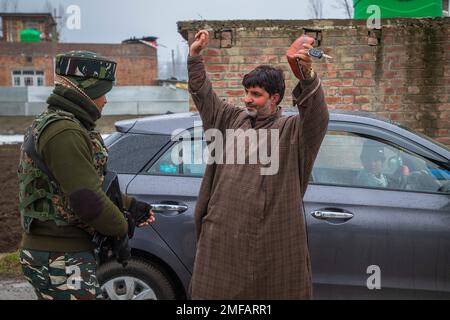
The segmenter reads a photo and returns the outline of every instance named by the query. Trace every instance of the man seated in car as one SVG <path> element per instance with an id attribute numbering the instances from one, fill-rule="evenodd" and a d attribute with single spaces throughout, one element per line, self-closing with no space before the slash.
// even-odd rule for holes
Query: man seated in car
<path id="1" fill-rule="evenodd" d="M 371 187 L 384 188 L 388 187 L 388 179 L 386 175 L 382 173 L 385 160 L 384 147 L 381 143 L 371 140 L 366 140 L 363 145 L 362 150 L 360 157 L 364 169 L 360 171 L 356 179 L 356 184 L 359 186 L 366 186 Z"/>

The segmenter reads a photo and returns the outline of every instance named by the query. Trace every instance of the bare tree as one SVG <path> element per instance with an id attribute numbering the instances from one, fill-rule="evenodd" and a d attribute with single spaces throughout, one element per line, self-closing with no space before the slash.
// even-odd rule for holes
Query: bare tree
<path id="1" fill-rule="evenodd" d="M 351 0 L 335 0 L 335 4 L 332 6 L 337 9 L 343 10 L 346 18 L 351 19 L 353 16 L 353 12 L 354 10 L 353 5 L 353 1 Z"/>
<path id="2" fill-rule="evenodd" d="M 323 15 L 322 6 L 322 0 L 309 0 L 309 8 L 313 19 L 321 19 Z"/>
<path id="3" fill-rule="evenodd" d="M 44 12 L 47 13 L 53 13 L 52 10 L 53 12 L 53 7 L 49 0 L 47 0 L 44 6 Z"/>
<path id="4" fill-rule="evenodd" d="M 56 17 L 56 9 L 54 9 L 56 18 L 58 19 L 57 27 L 57 31 L 60 36 L 62 32 L 66 25 L 67 20 L 68 18 L 63 5 L 60 2 L 58 9 L 58 14 Z"/>
<path id="5" fill-rule="evenodd" d="M 43 9 L 45 13 L 50 13 L 53 17 L 56 23 L 56 28 L 57 34 L 56 36 L 60 39 L 58 40 L 62 40 L 61 35 L 62 32 L 66 25 L 67 17 L 64 7 L 60 2 L 58 8 L 52 5 L 51 1 L 47 0 L 44 5 Z"/>

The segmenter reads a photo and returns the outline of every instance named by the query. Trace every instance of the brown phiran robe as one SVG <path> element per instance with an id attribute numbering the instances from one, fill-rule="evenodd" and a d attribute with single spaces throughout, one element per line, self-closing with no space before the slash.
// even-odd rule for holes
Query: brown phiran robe
<path id="1" fill-rule="evenodd" d="M 197 249 L 191 285 L 191 299 L 312 299 L 311 269 L 302 201 L 316 156 L 327 129 L 329 116 L 320 80 L 317 76 L 310 80 L 298 84 L 293 93 L 300 115 L 283 117 L 280 109 L 269 117 L 253 120 L 244 109 L 238 108 L 222 100 L 214 93 L 201 56 L 188 58 L 189 89 L 203 122 L 204 129 L 216 128 L 225 134 L 225 129 L 279 129 L 279 172 L 274 175 L 261 175 L 261 164 L 216 164 L 207 165 L 201 186 L 195 212 L 197 239 Z"/>

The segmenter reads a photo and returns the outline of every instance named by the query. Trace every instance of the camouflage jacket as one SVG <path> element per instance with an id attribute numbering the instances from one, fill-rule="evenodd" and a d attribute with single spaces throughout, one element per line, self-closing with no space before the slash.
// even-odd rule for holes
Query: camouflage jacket
<path id="1" fill-rule="evenodd" d="M 79 227 L 91 234 L 94 232 L 93 228 L 82 222 L 74 213 L 71 208 L 67 197 L 62 191 L 57 182 L 51 179 L 48 175 L 41 171 L 31 158 L 24 150 L 24 146 L 22 145 L 18 171 L 19 185 L 19 208 L 21 216 L 22 227 L 26 233 L 30 233 L 30 228 L 34 220 L 47 221 L 51 220 L 55 222 L 57 226 L 66 226 L 70 225 Z M 37 118 L 32 125 L 32 133 L 34 137 L 35 147 L 36 151 L 39 139 L 42 133 L 48 126 L 56 121 L 63 120 L 73 121 L 83 128 L 90 139 L 94 156 L 93 162 L 99 178 L 102 182 L 105 172 L 108 155 L 107 150 L 99 133 L 93 130 L 86 130 L 73 114 L 60 110 L 56 110 L 48 109 Z"/>

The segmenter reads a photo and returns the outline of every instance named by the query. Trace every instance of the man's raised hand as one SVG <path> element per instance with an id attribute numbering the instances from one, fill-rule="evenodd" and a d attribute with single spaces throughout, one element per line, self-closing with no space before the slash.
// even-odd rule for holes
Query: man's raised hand
<path id="1" fill-rule="evenodd" d="M 195 35 L 195 39 L 193 43 L 191 44 L 190 49 L 190 56 L 196 56 L 200 55 L 201 51 L 205 48 L 207 47 L 209 39 L 209 34 L 207 30 L 201 30 Z"/>
<path id="2" fill-rule="evenodd" d="M 292 44 L 288 49 L 286 55 L 289 64 L 295 76 L 300 80 L 304 80 L 303 73 L 302 71 L 307 71 L 311 69 L 312 65 L 312 60 L 308 53 L 308 49 L 312 48 L 314 42 L 314 38 L 304 35 L 295 40 Z M 300 69 L 301 66 L 302 72 Z"/>

